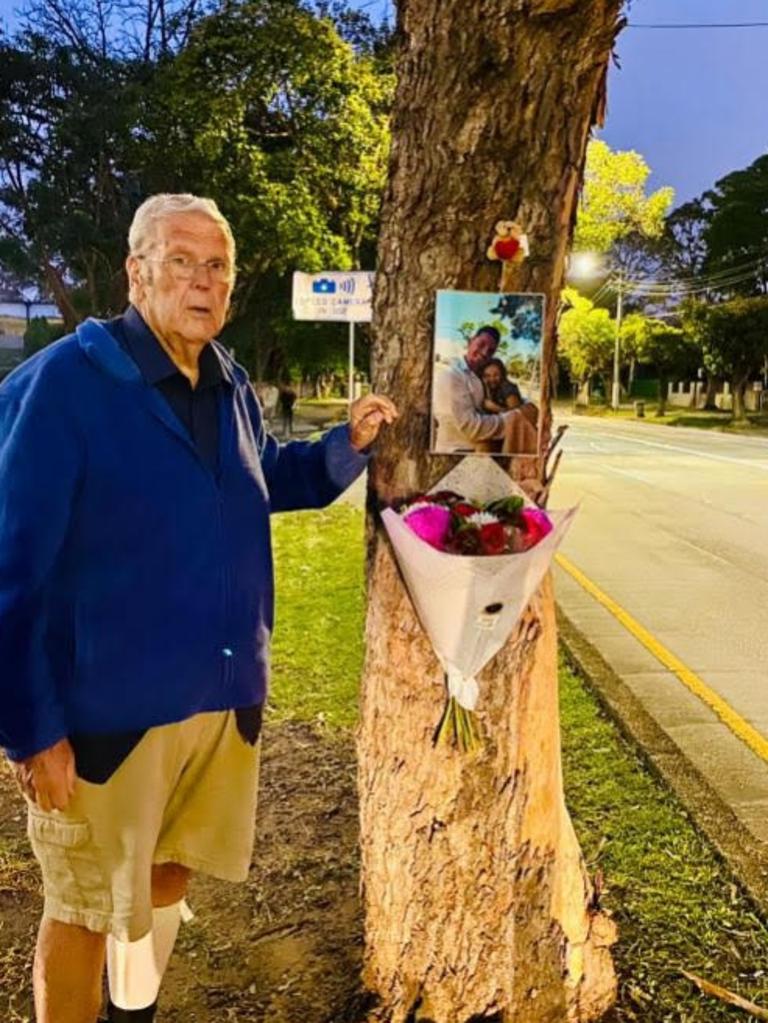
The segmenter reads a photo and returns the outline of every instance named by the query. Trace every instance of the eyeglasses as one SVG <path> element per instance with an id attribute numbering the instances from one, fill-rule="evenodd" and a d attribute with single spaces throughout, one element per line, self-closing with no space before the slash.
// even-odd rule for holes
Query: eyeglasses
<path id="1" fill-rule="evenodd" d="M 213 259 L 201 262 L 197 262 L 185 256 L 180 255 L 163 258 L 155 258 L 139 254 L 136 258 L 155 263 L 166 265 L 175 279 L 181 281 L 188 281 L 194 279 L 197 269 L 202 268 L 208 272 L 212 281 L 216 283 L 230 283 L 234 280 L 236 269 L 225 260 Z"/>

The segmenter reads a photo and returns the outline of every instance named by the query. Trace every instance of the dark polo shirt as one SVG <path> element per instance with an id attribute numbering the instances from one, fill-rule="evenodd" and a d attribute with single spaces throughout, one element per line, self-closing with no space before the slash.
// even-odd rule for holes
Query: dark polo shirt
<path id="1" fill-rule="evenodd" d="M 125 314 L 103 324 L 135 361 L 145 381 L 159 391 L 189 434 L 202 460 L 215 477 L 219 474 L 219 405 L 223 388 L 231 386 L 225 375 L 214 346 L 206 344 L 201 351 L 198 364 L 199 378 L 195 388 L 162 347 L 137 310 L 131 305 Z M 101 735 L 75 735 L 70 737 L 75 754 L 78 776 L 93 783 L 103 783 L 109 778 L 140 741 L 146 730 L 137 732 L 113 733 Z M 239 733 L 252 745 L 260 734 L 263 706 L 257 705 L 235 711 Z"/>

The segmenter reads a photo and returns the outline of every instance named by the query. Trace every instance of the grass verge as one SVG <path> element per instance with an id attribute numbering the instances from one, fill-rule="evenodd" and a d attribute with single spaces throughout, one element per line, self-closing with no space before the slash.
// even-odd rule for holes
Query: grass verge
<path id="1" fill-rule="evenodd" d="M 650 1023 L 714 1023 L 734 1018 L 734 1010 L 698 994 L 679 971 L 684 968 L 768 1006 L 768 929 L 720 859 L 696 830 L 677 798 L 655 778 L 602 712 L 584 681 L 562 664 L 560 676 L 564 766 L 567 801 L 591 872 L 601 867 L 607 883 L 603 901 L 619 921 L 620 941 L 614 953 L 620 976 L 620 999 L 612 1018 Z M 294 513 L 274 519 L 278 591 L 278 610 L 271 714 L 280 719 L 315 721 L 332 728 L 348 729 L 356 721 L 358 687 L 363 655 L 363 512 L 348 506 L 336 506 L 326 511 Z"/>
<path id="2" fill-rule="evenodd" d="M 607 406 L 595 405 L 573 410 L 571 406 L 558 406 L 564 411 L 589 418 L 601 418 L 614 421 L 629 421 L 674 427 L 684 427 L 730 433 L 742 436 L 768 436 L 768 413 L 748 413 L 745 421 L 735 421 L 729 411 L 695 412 L 688 409 L 677 409 L 669 407 L 663 416 L 656 415 L 656 404 L 645 402 L 645 416 L 639 419 L 632 407 L 624 406 L 615 411 Z"/>

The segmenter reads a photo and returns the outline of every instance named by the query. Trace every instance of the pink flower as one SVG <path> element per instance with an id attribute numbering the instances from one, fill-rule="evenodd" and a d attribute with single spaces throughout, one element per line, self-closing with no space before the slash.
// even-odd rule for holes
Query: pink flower
<path id="1" fill-rule="evenodd" d="M 451 513 L 449 509 L 434 504 L 424 507 L 418 507 L 404 515 L 403 519 L 412 531 L 424 541 L 439 550 L 445 550 L 445 542 L 449 532 L 451 520 Z"/>
<path id="2" fill-rule="evenodd" d="M 525 533 L 524 540 L 524 549 L 529 549 L 537 544 L 552 531 L 553 525 L 548 515 L 542 509 L 534 508 L 523 508 L 520 513 L 520 524 Z"/>

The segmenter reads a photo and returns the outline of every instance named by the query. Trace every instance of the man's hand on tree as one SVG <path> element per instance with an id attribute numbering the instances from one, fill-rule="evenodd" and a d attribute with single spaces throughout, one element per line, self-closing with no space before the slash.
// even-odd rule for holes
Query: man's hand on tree
<path id="1" fill-rule="evenodd" d="M 350 438 L 352 446 L 359 451 L 367 447 L 374 442 L 383 424 L 391 424 L 398 416 L 397 408 L 390 399 L 372 394 L 368 394 L 354 401 L 350 407 Z"/>
<path id="2" fill-rule="evenodd" d="M 49 748 L 13 765 L 17 782 L 22 792 L 43 811 L 66 809 L 74 792 L 76 778 L 74 753 L 68 739 L 64 738 Z"/>

